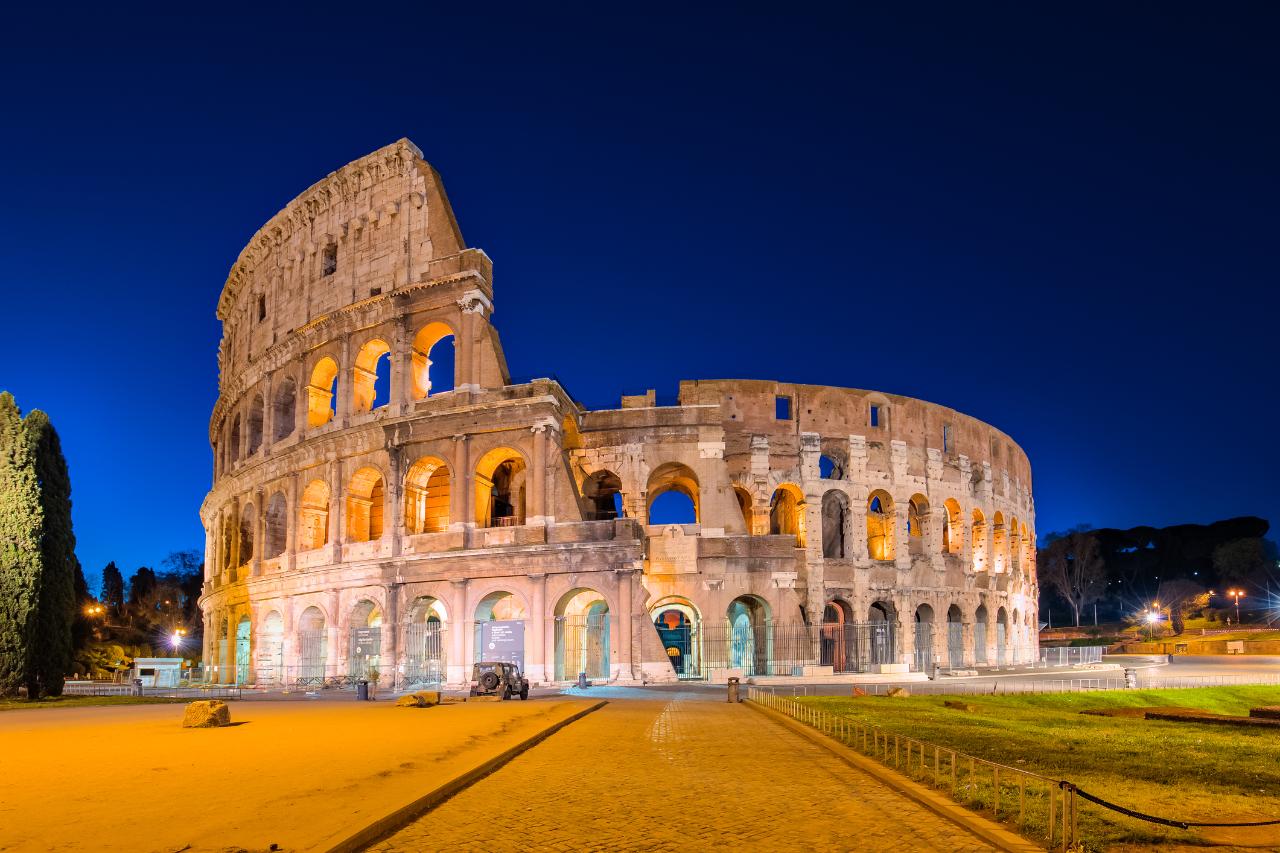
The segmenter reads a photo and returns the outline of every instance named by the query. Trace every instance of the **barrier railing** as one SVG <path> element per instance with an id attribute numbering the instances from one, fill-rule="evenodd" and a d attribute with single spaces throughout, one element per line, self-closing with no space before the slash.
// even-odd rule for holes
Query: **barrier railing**
<path id="1" fill-rule="evenodd" d="M 810 726 L 831 738 L 939 790 L 948 791 L 957 802 L 981 811 L 988 811 L 997 820 L 1011 823 L 1025 834 L 1031 832 L 1041 835 L 1049 849 L 1072 850 L 1079 844 L 1075 786 L 1014 767 L 1000 764 L 833 714 L 754 687 L 748 687 L 747 699 Z"/>

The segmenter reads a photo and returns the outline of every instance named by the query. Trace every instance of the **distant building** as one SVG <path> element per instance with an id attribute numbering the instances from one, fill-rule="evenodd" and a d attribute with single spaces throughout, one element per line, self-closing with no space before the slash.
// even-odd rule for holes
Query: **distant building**
<path id="1" fill-rule="evenodd" d="M 204 664 L 220 681 L 312 683 L 349 680 L 377 670 L 384 685 L 464 681 L 477 659 L 518 659 L 533 681 L 569 681 L 579 673 L 620 683 L 814 672 L 857 672 L 906 663 L 916 669 L 1032 660 L 1036 655 L 1035 529 L 1029 460 L 1002 432 L 949 408 L 886 393 L 761 381 L 682 381 L 677 406 L 656 406 L 654 393 L 622 398 L 619 409 L 586 411 L 551 378 L 512 384 L 495 327 L 491 261 L 463 240 L 439 177 L 413 144 L 404 139 L 335 171 L 292 201 L 256 233 L 235 262 L 221 295 L 220 392 L 210 423 L 215 482 L 200 511 L 207 531 Z M 545 298 L 563 300 L 563 323 L 544 333 L 579 336 L 587 348 L 606 345 L 607 331 L 580 323 L 576 292 L 567 287 Z M 762 324 L 786 306 L 760 304 Z"/>

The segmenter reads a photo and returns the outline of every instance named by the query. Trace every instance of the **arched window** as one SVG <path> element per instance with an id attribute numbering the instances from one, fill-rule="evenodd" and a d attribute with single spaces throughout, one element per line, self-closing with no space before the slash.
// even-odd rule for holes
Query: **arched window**
<path id="1" fill-rule="evenodd" d="M 412 394 L 414 399 L 422 399 L 435 394 L 454 390 L 455 337 L 451 328 L 442 322 L 431 322 L 418 331 L 414 338 L 411 355 L 412 365 Z"/>
<path id="2" fill-rule="evenodd" d="M 355 542 L 373 541 L 380 539 L 383 533 L 383 521 L 385 490 L 383 476 L 376 468 L 365 467 L 358 470 L 351 478 L 347 494 L 348 541 Z"/>
<path id="3" fill-rule="evenodd" d="M 770 535 L 792 535 L 796 537 L 798 547 L 804 547 L 804 536 L 803 495 L 797 487 L 791 484 L 783 484 L 775 490 L 770 503 Z"/>
<path id="4" fill-rule="evenodd" d="M 292 377 L 285 377 L 279 384 L 275 392 L 273 403 L 272 422 L 272 442 L 277 442 L 293 434 L 296 427 L 296 383 Z"/>
<path id="5" fill-rule="evenodd" d="M 824 558 L 844 559 L 846 555 L 845 528 L 847 513 L 847 499 L 841 491 L 832 490 L 823 495 L 822 508 L 822 545 Z"/>
<path id="6" fill-rule="evenodd" d="M 971 535 L 973 567 L 973 571 L 987 571 L 989 567 L 987 548 L 987 530 L 985 518 L 980 509 L 975 508 L 972 515 L 972 531 Z"/>
<path id="7" fill-rule="evenodd" d="M 286 550 L 287 536 L 287 506 L 285 496 L 280 492 L 275 492 L 270 498 L 267 505 L 265 532 L 264 555 L 265 559 L 272 559 L 280 556 Z"/>
<path id="8" fill-rule="evenodd" d="M 1011 517 L 1008 526 L 1009 554 L 1009 567 L 1011 572 L 1016 572 L 1020 569 L 1023 545 L 1020 530 L 1019 520 L 1015 517 Z"/>
<path id="9" fill-rule="evenodd" d="M 248 564 L 252 559 L 254 551 L 254 515 L 255 509 L 252 503 L 247 503 L 242 506 L 239 524 L 239 561 L 240 565 Z"/>
<path id="10" fill-rule="evenodd" d="M 947 520 L 943 530 L 943 546 L 942 550 L 944 554 L 957 555 L 961 553 L 963 545 L 963 522 L 959 503 L 953 498 L 949 498 L 943 502 L 947 515 Z"/>
<path id="11" fill-rule="evenodd" d="M 299 551 L 310 550 L 322 547 L 328 543 L 328 526 L 330 491 L 326 482 L 318 479 L 309 482 L 302 495 L 300 510 L 298 543 L 297 547 Z"/>
<path id="12" fill-rule="evenodd" d="M 895 559 L 893 500 L 885 491 L 878 490 L 869 495 L 866 517 L 869 555 L 872 560 L 888 561 Z"/>
<path id="13" fill-rule="evenodd" d="M 233 419 L 230 435 L 229 462 L 235 462 L 240 458 L 241 452 L 241 423 L 240 416 L 237 412 Z"/>
<path id="14" fill-rule="evenodd" d="M 247 455 L 251 456 L 258 452 L 262 444 L 263 436 L 263 425 L 265 412 L 264 405 L 264 400 L 261 394 L 255 394 L 249 409 L 247 421 L 248 427 L 248 442 Z"/>
<path id="15" fill-rule="evenodd" d="M 405 507 L 405 527 L 408 534 L 435 533 L 447 530 L 450 518 L 450 470 L 443 461 L 433 457 L 423 457 L 414 463 L 406 476 L 404 493 Z"/>
<path id="16" fill-rule="evenodd" d="M 917 494 L 911 497 L 908 507 L 908 520 L 909 550 L 912 555 L 923 555 L 929 516 L 929 507 L 927 499 L 923 495 Z"/>
<path id="17" fill-rule="evenodd" d="M 307 387 L 308 425 L 312 427 L 322 426 L 332 420 L 336 410 L 336 387 L 338 371 L 338 364 L 331 358 L 327 356 L 320 359 L 313 368 L 310 382 Z"/>
<path id="18" fill-rule="evenodd" d="M 833 455 L 825 453 L 819 458 L 819 474 L 822 479 L 840 480 L 844 478 L 844 467 L 842 462 Z"/>
<path id="19" fill-rule="evenodd" d="M 698 523 L 700 519 L 699 488 L 696 476 L 690 468 L 678 463 L 666 463 L 655 469 L 649 477 L 647 491 L 649 504 L 647 508 L 649 524 L 669 524 Z"/>
<path id="20" fill-rule="evenodd" d="M 622 484 L 620 478 L 611 471 L 603 470 L 593 473 L 584 480 L 582 490 L 584 506 L 583 515 L 586 520 L 610 520 L 624 516 L 621 488 Z"/>
<path id="21" fill-rule="evenodd" d="M 373 339 L 362 346 L 357 355 L 352 377 L 352 403 L 354 413 L 365 413 L 386 405 L 389 401 L 390 361 L 390 346 L 380 339 Z"/>
<path id="22" fill-rule="evenodd" d="M 993 572 L 998 573 L 1004 573 L 1007 569 L 1008 541 L 1008 534 L 1003 514 L 998 511 L 994 515 L 992 528 Z"/>
<path id="23" fill-rule="evenodd" d="M 747 490 L 739 486 L 735 486 L 734 489 L 735 494 L 743 520 L 746 532 L 749 535 L 753 533 L 752 513 L 752 496 Z"/>
<path id="24" fill-rule="evenodd" d="M 476 523 L 482 527 L 517 526 L 524 524 L 525 514 L 526 468 L 523 456 L 513 448 L 501 447 L 492 450 L 485 454 L 477 465 L 475 479 L 476 509 Z"/>

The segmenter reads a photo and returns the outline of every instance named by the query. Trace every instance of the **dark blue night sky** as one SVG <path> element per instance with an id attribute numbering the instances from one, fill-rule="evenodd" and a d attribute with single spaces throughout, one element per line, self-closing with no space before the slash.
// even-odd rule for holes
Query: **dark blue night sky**
<path id="1" fill-rule="evenodd" d="M 495 259 L 497 323 L 514 376 L 555 375 L 585 404 L 604 407 L 651 387 L 671 401 L 681 378 L 743 377 L 874 388 L 948 404 L 1007 430 L 1032 457 L 1040 534 L 1074 525 L 1159 525 L 1253 514 L 1280 521 L 1275 331 L 1280 131 L 1280 6 L 1236 4 L 893 4 L 842 12 L 800 4 L 639 6 L 605 16 L 603 6 L 485 5 L 472 17 L 415 4 L 231 10 L 204 17 L 61 5 L 48 18 L 6 11 L 0 150 L 7 174 L 0 210 L 1 382 L 25 408 L 45 408 L 61 431 L 72 470 L 79 555 L 91 579 L 112 558 L 127 571 L 204 542 L 196 511 L 211 479 L 207 421 L 217 392 L 215 302 L 232 261 L 257 226 L 326 172 L 406 135 L 442 173 L 466 240 Z"/>

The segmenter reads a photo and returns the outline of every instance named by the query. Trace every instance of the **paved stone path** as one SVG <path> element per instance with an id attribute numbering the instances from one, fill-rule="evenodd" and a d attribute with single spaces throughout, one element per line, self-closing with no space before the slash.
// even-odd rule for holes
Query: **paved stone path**
<path id="1" fill-rule="evenodd" d="M 747 707 L 671 693 L 670 700 L 617 700 L 556 734 L 372 849 L 376 851 L 462 850 L 681 851 L 733 848 L 743 851 L 990 851 L 990 846 Z"/>

